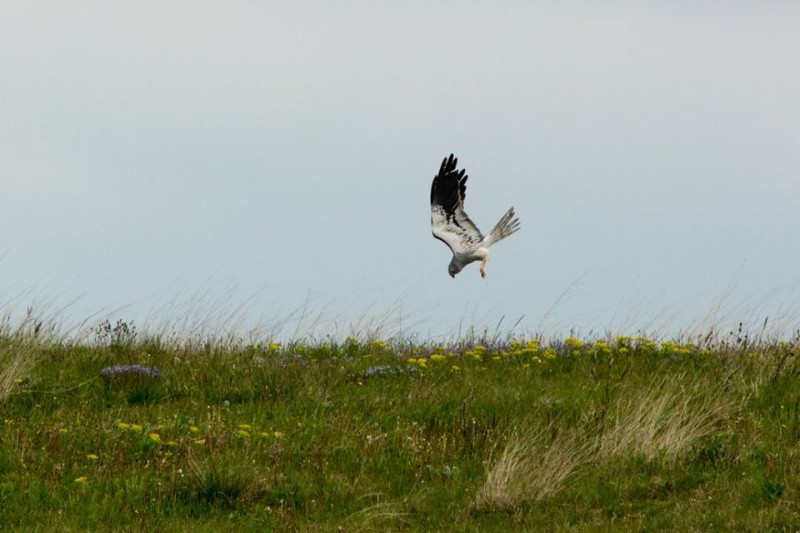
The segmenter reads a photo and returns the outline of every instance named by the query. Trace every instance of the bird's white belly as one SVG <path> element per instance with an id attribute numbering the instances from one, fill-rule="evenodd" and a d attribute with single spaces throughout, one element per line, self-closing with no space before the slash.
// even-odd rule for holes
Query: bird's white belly
<path id="1" fill-rule="evenodd" d="M 465 265 L 475 261 L 487 259 L 489 254 L 489 249 L 486 247 L 480 247 L 473 250 L 468 251 L 455 254 L 457 262 L 463 265 Z"/>

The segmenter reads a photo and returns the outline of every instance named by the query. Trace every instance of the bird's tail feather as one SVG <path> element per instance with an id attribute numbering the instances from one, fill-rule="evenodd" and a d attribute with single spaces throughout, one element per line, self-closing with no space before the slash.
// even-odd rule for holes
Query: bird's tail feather
<path id="1" fill-rule="evenodd" d="M 514 218 L 515 214 L 514 208 L 512 206 L 498 222 L 488 235 L 489 244 L 494 244 L 506 238 L 515 232 L 520 228 L 520 223 L 518 218 Z"/>

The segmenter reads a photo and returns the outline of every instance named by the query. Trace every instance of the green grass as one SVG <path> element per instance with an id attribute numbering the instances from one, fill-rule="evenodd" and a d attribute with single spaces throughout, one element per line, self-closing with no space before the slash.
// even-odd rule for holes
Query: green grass
<path id="1" fill-rule="evenodd" d="M 29 332 L 0 334 L 0 530 L 330 531 L 699 530 L 787 531 L 800 529 L 800 345 L 796 342 L 657 342 L 640 338 L 517 342 L 445 346 L 359 341 L 306 344 L 167 343 L 159 339 L 140 339 L 132 327 L 98 329 L 95 341 L 70 342 Z M 160 369 L 161 379 L 130 375 L 104 380 L 100 369 L 117 364 L 140 364 Z"/>

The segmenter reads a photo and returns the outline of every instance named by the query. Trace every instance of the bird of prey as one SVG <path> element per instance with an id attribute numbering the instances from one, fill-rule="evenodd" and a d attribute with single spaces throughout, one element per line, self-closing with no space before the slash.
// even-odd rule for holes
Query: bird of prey
<path id="1" fill-rule="evenodd" d="M 488 258 L 490 246 L 506 238 L 519 229 L 519 221 L 512 206 L 503 216 L 487 236 L 484 236 L 464 211 L 464 205 L 467 176 L 464 169 L 457 171 L 457 158 L 452 154 L 443 160 L 438 174 L 434 177 L 431 190 L 431 223 L 433 236 L 447 244 L 453 253 L 448 269 L 449 275 L 454 278 L 467 264 L 480 260 L 480 276 L 486 278 L 485 267 Z"/>

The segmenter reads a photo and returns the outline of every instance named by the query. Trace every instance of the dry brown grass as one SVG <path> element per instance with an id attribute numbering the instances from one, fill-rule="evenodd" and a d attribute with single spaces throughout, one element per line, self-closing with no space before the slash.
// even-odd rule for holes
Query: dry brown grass
<path id="1" fill-rule="evenodd" d="M 13 391 L 18 385 L 18 381 L 29 377 L 31 371 L 35 365 L 35 352 L 27 346 L 19 344 L 12 344 L 5 346 L 0 346 L 0 402 L 4 401 L 11 395 Z"/>
<path id="2" fill-rule="evenodd" d="M 547 444 L 542 432 L 516 431 L 509 438 L 497 457 L 489 459 L 490 467 L 485 481 L 476 498 L 476 505 L 480 508 L 490 507 L 505 508 L 514 507 L 523 502 L 543 500 L 560 491 L 575 472 L 591 458 L 591 448 L 579 441 L 574 433 L 560 433 Z"/>
<path id="3" fill-rule="evenodd" d="M 724 395 L 720 386 L 700 381 L 689 381 L 679 374 L 653 383 L 650 387 L 635 389 L 630 395 L 623 392 L 613 409 L 613 421 L 600 435 L 597 456 L 598 460 L 616 456 L 632 454 L 643 455 L 649 459 L 661 458 L 667 461 L 673 461 L 680 457 L 692 444 L 705 437 L 719 432 L 724 423 L 738 407 L 737 402 L 731 395 Z"/>
<path id="4" fill-rule="evenodd" d="M 342 524 L 341 529 L 348 531 L 364 532 L 369 531 L 390 531 L 397 528 L 404 529 L 407 527 L 407 521 L 408 513 L 403 511 L 403 504 L 398 502 L 379 502 L 368 506 L 348 516 Z"/>
<path id="5" fill-rule="evenodd" d="M 650 387 L 623 387 L 619 397 L 612 402 L 610 420 L 603 424 L 588 423 L 568 428 L 552 427 L 546 430 L 558 435 L 546 444 L 545 428 L 514 432 L 499 453 L 489 457 L 486 479 L 476 498 L 478 508 L 513 508 L 524 502 L 544 500 L 562 491 L 570 481 L 599 468 L 613 458 L 642 455 L 649 460 L 673 462 L 683 456 L 700 439 L 725 431 L 726 424 L 744 405 L 744 395 L 723 394 L 723 384 L 698 381 L 687 383 L 682 374 L 654 381 Z"/>

